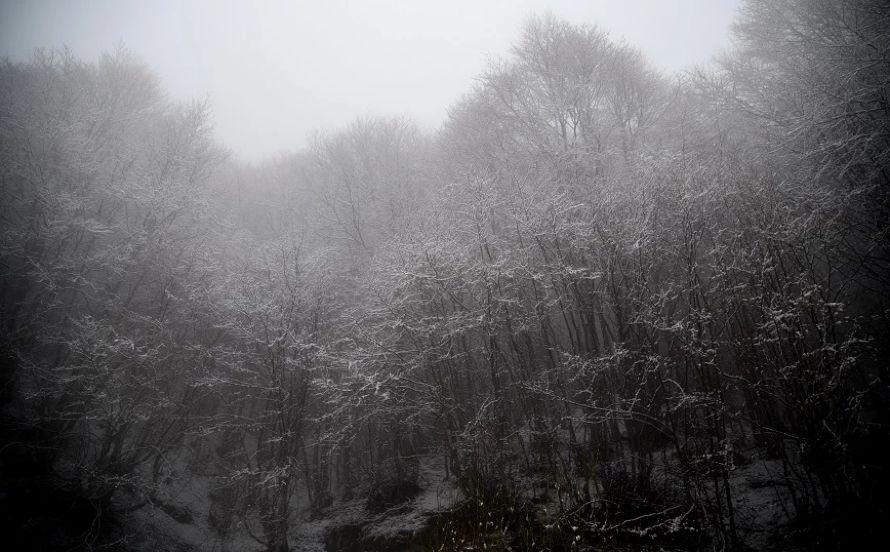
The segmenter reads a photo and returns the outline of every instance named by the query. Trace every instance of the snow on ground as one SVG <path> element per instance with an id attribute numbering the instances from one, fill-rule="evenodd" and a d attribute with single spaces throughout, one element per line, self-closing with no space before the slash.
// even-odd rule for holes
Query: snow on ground
<path id="1" fill-rule="evenodd" d="M 212 528 L 209 518 L 211 507 L 211 492 L 219 482 L 215 476 L 198 474 L 190 462 L 189 452 L 170 460 L 170 483 L 162 486 L 155 502 L 130 513 L 125 522 L 128 532 L 133 534 L 134 549 L 155 550 L 218 552 L 245 552 L 261 550 L 262 546 L 241 531 L 233 530 L 224 537 Z"/>
<path id="2" fill-rule="evenodd" d="M 292 547 L 296 550 L 311 552 L 325 552 L 324 538 L 327 531 L 334 528 L 349 526 L 362 526 L 361 531 L 365 537 L 390 539 L 415 532 L 424 528 L 430 515 L 446 510 L 463 500 L 463 496 L 452 481 L 446 480 L 444 461 L 441 457 L 428 457 L 420 459 L 418 468 L 419 484 L 422 490 L 419 495 L 410 501 L 393 507 L 377 516 L 366 511 L 364 498 L 359 498 L 348 501 L 336 502 L 322 519 L 311 520 L 308 510 L 303 512 L 302 518 L 291 536 Z"/>
<path id="3" fill-rule="evenodd" d="M 739 533 L 745 544 L 756 550 L 762 550 L 766 548 L 768 538 L 778 527 L 789 522 L 792 506 L 790 489 L 781 483 L 785 480 L 780 460 L 755 459 L 748 465 L 738 467 L 731 472 L 730 484 L 733 497 Z"/>
<path id="4" fill-rule="evenodd" d="M 212 475 L 189 475 L 187 460 L 184 456 L 174 461 L 170 481 L 175 482 L 163 487 L 155 503 L 135 510 L 128 515 L 125 522 L 133 549 L 154 550 L 225 552 L 262 550 L 262 546 L 236 527 L 223 537 L 213 529 L 209 519 L 212 491 L 218 482 Z M 299 510 L 295 513 L 289 541 L 293 550 L 309 552 L 325 552 L 325 538 L 328 530 L 351 526 L 360 527 L 362 536 L 383 539 L 396 538 L 423 529 L 430 515 L 446 510 L 462 500 L 463 496 L 452 481 L 446 480 L 444 461 L 441 457 L 427 457 L 419 460 L 418 481 L 421 491 L 415 498 L 376 515 L 367 511 L 365 497 L 335 502 L 320 519 L 312 519 L 305 492 L 300 492 L 294 499 L 294 504 Z"/>
<path id="5" fill-rule="evenodd" d="M 336 502 L 328 509 L 323 518 L 312 519 L 304 492 L 294 499 L 294 505 L 299 509 L 295 514 L 289 541 L 294 550 L 309 552 L 325 552 L 325 537 L 330 530 L 352 527 L 363 537 L 371 539 L 397 539 L 425 529 L 431 515 L 448 510 L 463 500 L 464 496 L 452 480 L 447 480 L 443 457 L 426 457 L 419 460 L 418 481 L 421 491 L 415 498 L 379 514 L 367 512 L 365 497 Z M 170 478 L 178 483 L 165 488 L 154 508 L 148 506 L 130 513 L 126 523 L 134 536 L 130 543 L 140 550 L 195 550 L 219 552 L 260 550 L 261 546 L 242 531 L 234 529 L 224 538 L 211 528 L 209 517 L 212 490 L 216 482 L 213 476 L 194 475 L 190 477 Z M 738 466 L 729 474 L 740 536 L 752 549 L 765 549 L 768 539 L 775 529 L 788 522 L 791 508 L 791 489 L 782 483 L 785 479 L 780 461 L 754 458 L 748 464 Z M 539 506 L 544 510 L 549 506 L 557 510 L 556 498 L 552 496 Z M 188 468 L 182 459 L 173 468 L 184 475 Z M 529 498 L 536 498 L 540 491 L 536 488 Z M 529 480 L 529 488 L 535 484 Z"/>
<path id="6" fill-rule="evenodd" d="M 463 499 L 461 491 L 450 481 L 445 479 L 445 469 L 443 457 L 434 457 L 421 460 L 419 467 L 419 483 L 422 489 L 421 493 L 410 503 L 395 507 L 372 519 L 366 531 L 366 535 L 374 537 L 391 537 L 401 534 L 415 532 L 425 527 L 429 515 L 449 509 Z"/>

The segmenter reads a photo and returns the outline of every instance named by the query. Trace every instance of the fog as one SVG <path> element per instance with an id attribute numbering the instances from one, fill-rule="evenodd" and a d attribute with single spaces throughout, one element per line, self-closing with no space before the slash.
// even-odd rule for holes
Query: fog
<path id="1" fill-rule="evenodd" d="M 751 552 L 869 550 L 884 538 L 890 481 L 885 452 L 890 429 L 890 0 L 599 1 L 595 2 L 166 2 L 8 2 L 1 5 L 0 58 L 0 513 L 5 549 L 126 552 L 593 551 Z"/>
<path id="2" fill-rule="evenodd" d="M 640 49 L 657 68 L 670 73 L 706 62 L 729 45 L 728 29 L 738 0 L 457 0 L 436 2 L 399 0 L 268 1 L 92 0 L 3 0 L 0 15 L 0 54 L 23 62 L 38 48 L 70 48 L 80 59 L 92 59 L 122 43 L 158 73 L 167 91 L 177 99 L 207 98 L 212 106 L 217 135 L 240 159 L 253 160 L 302 147 L 311 131 L 337 129 L 357 116 L 407 116 L 427 128 L 435 128 L 445 119 L 448 107 L 471 89 L 474 81 L 492 60 L 508 55 L 513 37 L 526 16 L 548 12 L 576 24 L 596 24 L 611 35 Z"/>

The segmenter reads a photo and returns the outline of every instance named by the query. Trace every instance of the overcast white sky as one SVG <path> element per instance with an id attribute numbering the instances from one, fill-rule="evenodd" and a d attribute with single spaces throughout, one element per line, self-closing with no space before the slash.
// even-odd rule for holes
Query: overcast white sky
<path id="1" fill-rule="evenodd" d="M 671 73 L 707 61 L 729 45 L 728 31 L 739 0 L 276 0 L 0 0 L 0 55 L 26 61 L 36 47 L 69 47 L 82 58 L 91 60 L 122 42 L 154 69 L 173 98 L 207 97 L 212 105 L 218 138 L 242 159 L 251 160 L 302 147 L 311 131 L 339 129 L 357 116 L 400 115 L 411 117 L 427 128 L 435 128 L 445 119 L 448 107 L 472 88 L 474 78 L 494 59 L 507 55 L 526 16 L 548 12 L 576 23 L 594 24 L 644 51 L 656 67 Z"/>

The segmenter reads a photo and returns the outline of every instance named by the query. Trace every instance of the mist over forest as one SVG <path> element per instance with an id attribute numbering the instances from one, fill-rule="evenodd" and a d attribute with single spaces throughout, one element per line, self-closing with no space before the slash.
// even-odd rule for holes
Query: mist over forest
<path id="1" fill-rule="evenodd" d="M 27 61 L 0 60 L 0 513 L 7 550 L 336 551 L 740 551 L 868 550 L 885 539 L 890 485 L 886 448 L 890 438 L 890 5 L 887 0 L 743 0 L 732 28 L 733 47 L 708 66 L 675 74 L 660 72 L 637 48 L 596 27 L 538 14 L 516 30 L 509 56 L 492 62 L 434 130 L 402 117 L 358 117 L 344 128 L 316 132 L 305 148 L 248 164 L 215 139 L 211 101 L 172 100 L 151 68 L 123 46 L 85 60 L 68 50 L 39 50 Z"/>

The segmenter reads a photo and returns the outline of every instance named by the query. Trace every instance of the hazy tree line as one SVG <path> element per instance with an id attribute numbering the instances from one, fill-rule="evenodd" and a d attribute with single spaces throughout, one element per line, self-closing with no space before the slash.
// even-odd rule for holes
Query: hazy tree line
<path id="1" fill-rule="evenodd" d="M 528 21 L 509 58 L 490 67 L 432 136 L 403 119 L 361 119 L 339 132 L 317 135 L 306 150 L 256 165 L 237 164 L 214 142 L 208 106 L 168 100 L 150 71 L 123 51 L 88 64 L 64 52 L 37 54 L 31 62 L 0 64 L 0 302 L 6 410 L 18 424 L 36 429 L 55 472 L 102 515 L 164 505 L 163 486 L 194 473 L 218 475 L 211 518 L 221 533 L 246 530 L 271 551 L 285 550 L 300 488 L 319 516 L 337 500 L 366 495 L 371 510 L 389 508 L 416 485 L 418 458 L 439 454 L 468 497 L 488 505 L 521 548 L 568 546 L 579 530 L 585 544 L 626 534 L 694 548 L 734 549 L 740 546 L 731 472 L 752 453 L 779 460 L 791 518 L 830 527 L 887 518 L 888 350 L 890 87 L 890 6 L 883 0 L 747 0 L 734 27 L 736 47 L 712 69 L 670 78 L 654 70 L 639 52 L 597 30 L 546 17 Z M 530 510 L 529 486 L 558 505 L 564 527 L 544 538 L 519 521 Z M 491 543 L 489 531 L 473 530 L 483 511 L 441 541 L 453 547 Z M 103 543 L 96 522 L 82 538 L 87 547 Z"/>

